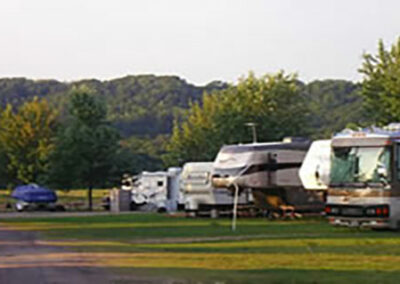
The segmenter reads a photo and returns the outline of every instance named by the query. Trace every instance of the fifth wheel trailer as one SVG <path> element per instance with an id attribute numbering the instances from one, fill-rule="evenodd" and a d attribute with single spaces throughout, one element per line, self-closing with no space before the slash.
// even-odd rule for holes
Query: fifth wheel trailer
<path id="1" fill-rule="evenodd" d="M 285 210 L 284 208 L 290 207 L 299 212 L 318 212 L 322 211 L 324 207 L 323 196 L 316 192 L 305 190 L 300 180 L 298 172 L 301 166 L 305 156 L 310 146 L 310 141 L 303 139 L 291 138 L 293 139 L 285 139 L 281 142 L 258 143 L 231 145 L 223 146 L 220 150 L 214 162 L 214 170 L 212 180 L 214 187 L 218 187 L 228 188 L 232 190 L 236 187 L 241 191 L 247 189 L 251 189 L 254 199 L 255 205 L 260 208 L 271 212 Z"/>

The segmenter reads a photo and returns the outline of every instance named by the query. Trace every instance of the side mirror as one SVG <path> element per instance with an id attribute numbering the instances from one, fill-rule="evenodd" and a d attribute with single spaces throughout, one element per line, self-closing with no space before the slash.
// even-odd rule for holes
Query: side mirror
<path id="1" fill-rule="evenodd" d="M 386 187 L 390 188 L 388 181 L 388 173 L 387 169 L 382 163 L 378 163 L 376 171 L 381 183 Z"/>
<path id="2" fill-rule="evenodd" d="M 320 165 L 317 165 L 316 169 L 315 170 L 315 174 L 314 172 L 316 180 L 318 185 L 322 184 L 321 183 L 320 176 Z"/>
<path id="3" fill-rule="evenodd" d="M 387 171 L 387 170 L 384 166 L 380 165 L 379 165 L 377 169 L 377 173 L 379 177 L 384 178 L 386 178 L 388 174 Z"/>

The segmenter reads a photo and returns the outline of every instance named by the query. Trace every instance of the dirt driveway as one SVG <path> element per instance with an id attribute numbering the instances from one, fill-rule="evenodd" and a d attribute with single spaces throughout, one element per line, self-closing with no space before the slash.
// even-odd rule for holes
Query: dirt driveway
<path id="1" fill-rule="evenodd" d="M 108 283 L 115 283 L 114 279 L 103 268 L 91 267 L 86 264 L 82 266 L 79 259 L 64 259 L 65 250 L 63 248 L 39 245 L 36 240 L 37 234 L 33 232 L 8 231 L 0 226 L 0 284 L 21 284 L 25 283 L 36 284 L 68 284 L 86 284 L 93 283 L 97 284 Z M 54 257 L 50 260 L 46 260 L 49 254 Z M 60 253 L 60 257 L 56 256 Z"/>

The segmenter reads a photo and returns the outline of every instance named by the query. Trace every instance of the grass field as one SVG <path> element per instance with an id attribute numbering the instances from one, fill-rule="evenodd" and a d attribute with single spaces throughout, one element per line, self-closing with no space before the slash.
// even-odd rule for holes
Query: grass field
<path id="1" fill-rule="evenodd" d="M 397 283 L 400 278 L 400 233 L 388 231 L 373 231 L 331 227 L 325 220 L 319 218 L 291 221 L 269 221 L 262 219 L 239 219 L 237 232 L 231 232 L 229 220 L 192 219 L 151 214 L 131 214 L 127 215 L 57 218 L 41 218 L 1 220 L 2 225 L 21 230 L 31 230 L 41 232 L 45 244 L 49 244 L 69 247 L 77 252 L 90 253 L 91 257 L 96 257 L 102 265 L 116 269 L 120 273 L 131 273 L 178 279 L 192 279 L 187 283 L 380 283 Z"/>
<path id="2" fill-rule="evenodd" d="M 87 210 L 87 190 L 83 189 L 78 189 L 74 190 L 56 190 L 58 198 L 58 203 L 63 205 L 67 210 L 80 211 Z M 108 194 L 109 190 L 105 189 L 95 189 L 93 192 L 93 203 L 95 211 L 103 210 L 101 205 L 102 197 Z M 10 197 L 11 191 L 9 190 L 0 190 L 0 212 L 13 211 L 13 209 L 6 209 L 5 206 L 8 203 L 12 203 L 15 201 Z"/>

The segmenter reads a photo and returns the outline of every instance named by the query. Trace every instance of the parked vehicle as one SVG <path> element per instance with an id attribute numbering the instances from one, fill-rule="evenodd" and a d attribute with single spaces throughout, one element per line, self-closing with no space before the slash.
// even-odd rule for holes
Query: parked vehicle
<path id="1" fill-rule="evenodd" d="M 17 186 L 12 192 L 11 197 L 16 200 L 15 207 L 17 211 L 21 212 L 28 209 L 33 210 L 41 209 L 52 210 L 61 209 L 62 207 L 56 205 L 57 200 L 57 196 L 55 192 L 51 190 L 44 187 L 41 187 L 35 184 L 30 184 L 26 185 Z"/>
<path id="2" fill-rule="evenodd" d="M 214 171 L 212 179 L 213 185 L 218 188 L 222 187 L 233 190 L 237 186 L 240 191 L 251 188 L 254 198 L 255 205 L 270 212 L 288 211 L 322 211 L 324 205 L 322 196 L 315 192 L 305 190 L 299 178 L 298 172 L 305 156 L 310 146 L 310 141 L 299 138 L 291 138 L 281 142 L 261 143 L 243 144 L 223 146 L 218 154 L 214 163 Z"/>
<path id="3" fill-rule="evenodd" d="M 214 188 L 212 184 L 211 179 L 213 168 L 213 162 L 189 162 L 184 165 L 181 175 L 180 182 L 180 190 L 183 197 L 185 211 L 194 215 L 203 214 L 211 215 L 211 217 L 217 217 L 222 213 L 231 212 L 233 203 L 233 194 L 226 188 Z M 251 202 L 251 193 L 247 191 L 243 191 L 239 198 L 239 204 L 244 205 L 249 205 Z"/>
<path id="4" fill-rule="evenodd" d="M 122 190 L 131 190 L 132 194 L 132 210 L 158 211 L 160 212 L 167 211 L 169 212 L 177 210 L 179 199 L 179 186 L 180 168 L 170 168 L 166 171 L 150 172 L 143 172 L 137 176 L 125 176 L 123 180 Z"/>
<path id="5" fill-rule="evenodd" d="M 383 128 L 371 127 L 355 131 L 347 129 L 335 135 L 332 139 L 332 151 L 331 170 L 327 201 L 325 211 L 331 223 L 335 225 L 380 228 L 391 228 L 395 229 L 400 227 L 400 123 L 393 123 Z"/>

